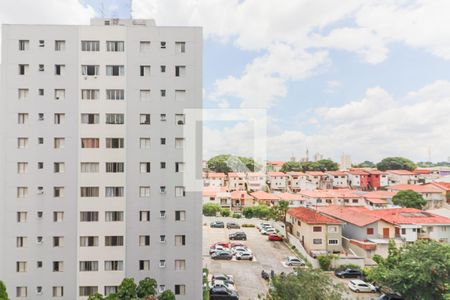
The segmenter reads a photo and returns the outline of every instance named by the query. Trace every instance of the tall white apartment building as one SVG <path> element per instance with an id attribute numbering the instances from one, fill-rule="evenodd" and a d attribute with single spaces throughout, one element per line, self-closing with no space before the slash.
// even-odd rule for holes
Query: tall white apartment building
<path id="1" fill-rule="evenodd" d="M 156 278 L 160 290 L 171 289 L 178 299 L 202 299 L 201 247 L 201 192 L 186 188 L 186 169 L 198 169 L 197 178 L 201 179 L 201 133 L 186 133 L 187 124 L 197 122 L 192 128 L 201 128 L 199 121 L 191 120 L 186 111 L 202 108 L 202 30 L 196 27 L 158 27 L 150 20 L 95 19 L 87 26 L 21 25 L 2 25 L 2 42 L 0 118 L 0 279 L 5 282 L 11 299 L 85 299 L 95 292 L 111 294 L 125 277 L 131 277 L 138 281 L 146 277 Z M 192 160 L 184 154 L 187 148 L 196 149 L 198 155 Z"/>

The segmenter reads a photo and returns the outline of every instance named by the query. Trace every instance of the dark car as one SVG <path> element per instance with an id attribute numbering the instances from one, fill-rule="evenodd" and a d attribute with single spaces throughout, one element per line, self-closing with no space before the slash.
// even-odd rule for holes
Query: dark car
<path id="1" fill-rule="evenodd" d="M 226 225 L 227 228 L 230 229 L 239 229 L 241 228 L 240 225 L 234 222 L 228 222 Z"/>
<path id="2" fill-rule="evenodd" d="M 215 260 L 231 260 L 233 256 L 231 253 L 231 252 L 219 250 L 211 254 L 211 258 Z"/>
<path id="3" fill-rule="evenodd" d="M 210 295 L 209 299 L 212 300 L 238 300 L 239 298 L 237 292 L 236 292 L 232 290 L 221 287 L 214 287 L 216 288 L 211 288 L 209 293 Z"/>
<path id="4" fill-rule="evenodd" d="M 337 270 L 336 269 L 335 274 L 336 276 L 342 278 L 361 278 L 363 275 L 361 271 L 362 270 L 354 269 L 347 269 L 339 271 Z"/>
<path id="5" fill-rule="evenodd" d="M 232 284 L 234 285 L 234 281 L 232 276 L 231 275 L 221 274 L 217 274 L 212 276 L 211 281 L 220 280 L 221 280 L 227 283 Z"/>
<path id="6" fill-rule="evenodd" d="M 375 298 L 371 298 L 374 300 L 403 300 L 405 299 L 401 296 L 397 294 L 387 293 L 389 294 L 384 294 L 379 297 Z"/>
<path id="7" fill-rule="evenodd" d="M 214 221 L 210 223 L 210 227 L 213 228 L 223 228 L 225 227 L 224 222 L 220 221 Z"/>
<path id="8" fill-rule="evenodd" d="M 247 240 L 247 238 L 245 232 L 235 232 L 230 234 L 229 235 L 229 239 L 232 240 Z"/>

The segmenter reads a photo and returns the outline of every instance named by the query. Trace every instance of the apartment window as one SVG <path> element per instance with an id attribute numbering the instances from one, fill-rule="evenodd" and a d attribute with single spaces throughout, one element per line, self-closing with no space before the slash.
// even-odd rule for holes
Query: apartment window
<path id="1" fill-rule="evenodd" d="M 122 271 L 123 269 L 123 261 L 105 261 L 104 264 L 104 270 L 107 271 Z"/>
<path id="2" fill-rule="evenodd" d="M 150 101 L 150 90 L 140 90 L 140 100 L 143 101 Z"/>
<path id="3" fill-rule="evenodd" d="M 27 237 L 26 237 L 20 236 L 22 237 L 16 237 L 16 247 L 19 248 L 26 247 L 27 241 Z"/>
<path id="4" fill-rule="evenodd" d="M 53 221 L 56 222 L 63 222 L 64 218 L 64 212 L 62 211 L 54 211 L 53 214 Z"/>
<path id="5" fill-rule="evenodd" d="M 111 294 L 116 294 L 118 290 L 118 287 L 116 286 L 105 286 L 104 289 L 104 293 L 105 297 Z"/>
<path id="6" fill-rule="evenodd" d="M 178 149 L 183 149 L 184 145 L 184 138 L 175 138 L 175 148 Z"/>
<path id="7" fill-rule="evenodd" d="M 55 40 L 55 51 L 65 51 L 65 40 Z"/>
<path id="8" fill-rule="evenodd" d="M 178 284 L 176 285 L 175 286 L 175 295 L 185 295 L 186 293 L 186 287 L 187 286 Z"/>
<path id="9" fill-rule="evenodd" d="M 38 119 L 39 121 L 43 121 L 44 119 L 44 113 L 38 113 Z"/>
<path id="10" fill-rule="evenodd" d="M 19 69 L 19 75 L 26 75 L 27 71 L 28 73 L 29 65 L 27 64 L 20 64 L 18 65 Z"/>
<path id="11" fill-rule="evenodd" d="M 166 186 L 160 186 L 160 193 L 162 194 L 166 193 Z"/>
<path id="12" fill-rule="evenodd" d="M 185 77 L 186 73 L 186 66 L 175 66 L 175 76 L 178 77 Z"/>
<path id="13" fill-rule="evenodd" d="M 65 114 L 63 113 L 55 113 L 54 116 L 54 124 L 60 125 L 58 124 L 60 124 L 64 121 L 65 117 Z"/>
<path id="14" fill-rule="evenodd" d="M 46 69 L 45 68 L 44 64 L 39 64 L 38 66 L 38 70 L 41 72 L 42 72 Z"/>
<path id="15" fill-rule="evenodd" d="M 38 88 L 38 95 L 40 96 L 44 96 L 44 89 L 40 88 L 39 90 Z"/>
<path id="16" fill-rule="evenodd" d="M 64 148 L 65 142 L 65 138 L 56 137 L 58 138 L 54 138 L 54 148 L 56 149 L 60 149 Z"/>
<path id="17" fill-rule="evenodd" d="M 98 41 L 81 41 L 81 50 L 84 51 L 99 51 L 100 46 L 100 42 Z"/>
<path id="18" fill-rule="evenodd" d="M 98 173 L 99 171 L 99 163 L 95 162 L 82 162 L 80 165 L 81 174 L 82 173 Z"/>
<path id="19" fill-rule="evenodd" d="M 185 115 L 183 114 L 176 114 L 175 117 L 175 121 L 176 125 L 184 125 L 185 123 Z"/>
<path id="20" fill-rule="evenodd" d="M 123 246 L 123 236 L 105 236 L 105 246 Z"/>
<path id="21" fill-rule="evenodd" d="M 322 239 L 313 239 L 313 244 L 317 245 L 322 244 Z"/>
<path id="22" fill-rule="evenodd" d="M 106 124 L 124 124 L 124 114 L 106 114 Z"/>
<path id="23" fill-rule="evenodd" d="M 322 227 L 320 226 L 313 226 L 313 232 L 322 232 Z"/>
<path id="24" fill-rule="evenodd" d="M 139 270 L 142 271 L 149 271 L 150 269 L 150 261 L 148 260 L 139 260 Z"/>
<path id="25" fill-rule="evenodd" d="M 329 241 L 328 239 L 328 245 L 338 245 L 338 240 L 334 239 L 330 239 Z"/>
<path id="26" fill-rule="evenodd" d="M 63 297 L 64 295 L 64 287 L 62 286 L 56 286 L 52 287 L 52 296 L 55 297 Z"/>
<path id="27" fill-rule="evenodd" d="M 25 261 L 20 261 L 16 262 L 16 272 L 18 272 L 22 273 L 27 271 L 27 262 Z"/>
<path id="28" fill-rule="evenodd" d="M 166 121 L 167 120 L 166 115 L 167 114 L 160 114 L 160 120 L 162 121 Z"/>
<path id="29" fill-rule="evenodd" d="M 79 264 L 79 268 L 80 272 L 87 272 L 98 271 L 98 261 L 80 261 Z"/>
<path id="30" fill-rule="evenodd" d="M 19 50 L 21 51 L 25 51 L 29 50 L 29 40 L 19 40 Z"/>
<path id="31" fill-rule="evenodd" d="M 178 187 L 175 187 L 175 197 L 184 197 L 185 195 L 185 187 L 180 186 L 176 186 Z"/>
<path id="32" fill-rule="evenodd" d="M 39 246 L 40 245 L 43 243 L 43 237 L 41 236 L 37 236 L 36 238 L 36 242 Z"/>
<path id="33" fill-rule="evenodd" d="M 64 262 L 62 261 L 54 261 L 53 264 L 53 272 L 63 272 L 64 266 Z"/>
<path id="34" fill-rule="evenodd" d="M 150 244 L 150 236 L 148 235 L 140 235 L 139 238 L 139 246 L 149 246 Z"/>
<path id="35" fill-rule="evenodd" d="M 107 89 L 106 92 L 106 99 L 109 100 L 124 100 L 124 90 L 122 89 Z"/>
<path id="36" fill-rule="evenodd" d="M 29 93 L 29 89 L 18 89 L 18 99 L 21 100 L 26 100 L 28 97 Z"/>
<path id="37" fill-rule="evenodd" d="M 160 43 L 160 47 L 161 49 L 165 49 L 166 47 L 166 42 L 165 41 L 161 41 Z"/>
<path id="38" fill-rule="evenodd" d="M 144 76 L 146 77 L 150 76 L 150 66 L 148 65 L 141 65 L 140 68 L 140 76 Z"/>
<path id="39" fill-rule="evenodd" d="M 106 138 L 106 148 L 114 148 L 112 149 L 124 148 L 124 138 Z"/>
<path id="40" fill-rule="evenodd" d="M 150 41 L 140 41 L 140 52 L 149 52 L 150 50 L 150 45 L 151 45 Z"/>
<path id="41" fill-rule="evenodd" d="M 99 90 L 95 89 L 82 89 L 81 92 L 81 96 L 82 100 L 95 100 L 99 99 Z"/>
<path id="42" fill-rule="evenodd" d="M 165 145 L 166 143 L 166 138 L 160 138 L 160 143 L 161 145 Z"/>
<path id="43" fill-rule="evenodd" d="M 105 187 L 105 197 L 123 197 L 124 195 L 124 187 Z"/>
<path id="44" fill-rule="evenodd" d="M 107 41 L 106 43 L 106 47 L 108 52 L 124 52 L 124 42 L 122 41 Z"/>
<path id="45" fill-rule="evenodd" d="M 148 149 L 150 148 L 150 144 L 151 140 L 150 138 L 140 138 L 139 142 L 140 144 L 140 148 L 143 149 Z"/>
<path id="46" fill-rule="evenodd" d="M 43 262 L 41 261 L 37 261 L 36 263 L 36 267 L 39 269 L 43 267 Z"/>
<path id="47" fill-rule="evenodd" d="M 166 211 L 165 210 L 161 210 L 160 213 L 160 217 L 161 219 L 165 219 L 166 217 Z"/>
<path id="48" fill-rule="evenodd" d="M 123 173 L 124 171 L 124 163 L 122 162 L 107 162 L 106 164 L 105 162 L 106 173 Z"/>
<path id="49" fill-rule="evenodd" d="M 164 89 L 160 90 L 160 93 L 161 97 L 165 97 L 166 95 L 166 91 L 167 90 Z"/>
<path id="50" fill-rule="evenodd" d="M 148 186 L 141 186 L 139 189 L 139 196 L 142 197 L 150 197 L 150 187 Z"/>
<path id="51" fill-rule="evenodd" d="M 99 74 L 99 65 L 82 65 L 81 72 L 82 70 L 81 74 L 84 76 L 98 76 Z"/>
<path id="52" fill-rule="evenodd" d="M 37 217 L 40 221 L 43 217 L 43 212 L 42 211 L 38 211 L 37 213 Z"/>
<path id="53" fill-rule="evenodd" d="M 37 194 L 43 194 L 44 192 L 44 190 L 42 186 L 38 186 L 37 189 Z"/>
<path id="54" fill-rule="evenodd" d="M 16 287 L 16 297 L 27 297 L 27 287 L 21 286 L 20 287 Z"/>
<path id="55" fill-rule="evenodd" d="M 140 124 L 143 125 L 149 125 L 150 123 L 150 114 L 140 114 Z"/>
<path id="56" fill-rule="evenodd" d="M 22 174 L 27 172 L 28 167 L 28 163 L 26 162 L 18 162 L 17 165 L 17 173 Z"/>
<path id="57" fill-rule="evenodd" d="M 184 246 L 186 243 L 186 239 L 185 235 L 175 235 L 175 246 Z"/>
<path id="58" fill-rule="evenodd" d="M 99 243 L 98 244 L 99 239 L 98 236 L 81 236 L 80 239 L 80 247 L 97 247 Z"/>
<path id="59" fill-rule="evenodd" d="M 160 243 L 165 243 L 166 241 L 166 236 L 164 235 L 160 235 Z"/>
<path id="60" fill-rule="evenodd" d="M 182 162 L 175 162 L 175 171 L 176 173 L 180 173 L 184 172 L 184 163 Z"/>
<path id="61" fill-rule="evenodd" d="M 160 167 L 161 169 L 165 169 L 166 167 L 166 162 L 160 162 Z"/>
<path id="62" fill-rule="evenodd" d="M 373 235 L 374 233 L 374 228 L 368 228 L 366 229 L 367 235 Z"/>
<path id="63" fill-rule="evenodd" d="M 45 41 L 43 40 L 39 40 L 39 47 L 45 47 Z"/>
<path id="64" fill-rule="evenodd" d="M 38 170 L 39 169 L 43 169 L 44 167 L 44 163 L 42 162 L 38 162 L 37 165 Z"/>
<path id="65" fill-rule="evenodd" d="M 18 113 L 18 124 L 23 124 L 27 123 L 29 115 L 27 114 L 29 113 Z"/>
<path id="66" fill-rule="evenodd" d="M 28 144 L 28 138 L 27 138 L 22 137 L 17 139 L 17 147 L 20 149 L 26 148 Z"/>
<path id="67" fill-rule="evenodd" d="M 54 173 L 64 173 L 65 169 L 65 163 L 63 162 L 55 162 L 54 165 Z"/>
<path id="68" fill-rule="evenodd" d="M 160 68 L 161 73 L 165 73 L 166 69 L 166 66 L 165 65 L 161 65 Z"/>
<path id="69" fill-rule="evenodd" d="M 186 219 L 186 211 L 182 210 L 180 211 L 175 211 L 175 221 L 185 221 Z"/>
<path id="70" fill-rule="evenodd" d="M 59 236 L 55 236 L 54 238 L 53 236 L 53 247 L 63 247 L 64 243 L 63 244 L 64 240 L 64 237 Z"/>
<path id="71" fill-rule="evenodd" d="M 99 114 L 89 113 L 82 113 L 81 116 L 81 123 L 84 124 L 98 124 L 99 122 Z"/>
<path id="72" fill-rule="evenodd" d="M 65 68 L 65 65 L 61 64 L 56 64 L 55 67 L 55 75 L 59 75 L 58 76 L 62 75 Z"/>
<path id="73" fill-rule="evenodd" d="M 99 138 L 81 138 L 81 148 L 99 148 Z"/>
<path id="74" fill-rule="evenodd" d="M 166 261 L 164 260 L 160 260 L 159 267 L 161 268 L 165 268 L 166 266 Z"/>
<path id="75" fill-rule="evenodd" d="M 124 219 L 124 212 L 122 211 L 106 211 L 105 214 L 105 221 L 108 222 L 122 222 Z"/>
<path id="76" fill-rule="evenodd" d="M 150 173 L 151 167 L 151 163 L 149 162 L 140 162 L 140 172 L 143 173 Z"/>
<path id="77" fill-rule="evenodd" d="M 99 197 L 99 187 L 80 187 L 80 193 L 81 197 Z"/>
<path id="78" fill-rule="evenodd" d="M 80 286 L 79 289 L 79 295 L 82 297 L 88 297 L 97 293 L 98 293 L 98 286 Z"/>
<path id="79" fill-rule="evenodd" d="M 27 196 L 28 194 L 28 187 L 17 187 L 17 198 L 23 198 Z"/>
<path id="80" fill-rule="evenodd" d="M 184 260 L 175 260 L 175 270 L 178 271 L 185 270 L 186 268 L 186 261 Z"/>
<path id="81" fill-rule="evenodd" d="M 142 222 L 149 222 L 150 220 L 150 211 L 140 211 L 139 214 L 139 220 Z"/>
<path id="82" fill-rule="evenodd" d="M 186 90 L 175 90 L 175 101 L 179 101 L 180 102 L 185 101 L 186 95 Z"/>
<path id="83" fill-rule="evenodd" d="M 109 76 L 123 76 L 124 74 L 124 66 L 122 65 L 107 65 L 106 68 L 106 75 Z"/>
<path id="84" fill-rule="evenodd" d="M 80 213 L 80 222 L 98 222 L 99 220 L 99 212 L 97 211 L 83 211 L 81 212 Z"/>
<path id="85" fill-rule="evenodd" d="M 330 233 L 334 233 L 338 232 L 338 227 L 336 226 L 328 226 L 328 232 Z"/>

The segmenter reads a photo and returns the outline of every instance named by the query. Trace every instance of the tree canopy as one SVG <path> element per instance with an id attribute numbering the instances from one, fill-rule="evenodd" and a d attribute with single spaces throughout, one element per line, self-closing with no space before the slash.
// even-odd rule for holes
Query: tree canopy
<path id="1" fill-rule="evenodd" d="M 6 288 L 5 284 L 1 281 L 0 282 L 0 300 L 9 300 L 9 299 Z"/>
<path id="2" fill-rule="evenodd" d="M 309 162 L 311 161 L 305 162 L 292 162 L 292 161 L 284 163 L 281 169 L 282 172 L 290 172 L 292 171 L 297 172 L 302 171 L 300 172 L 313 171 L 335 171 L 339 169 L 339 165 L 335 162 L 331 160 L 327 159 L 323 159 L 315 162 Z"/>
<path id="3" fill-rule="evenodd" d="M 216 203 L 206 203 L 204 204 L 203 205 L 203 215 L 208 216 L 216 216 L 217 213 L 221 211 L 221 207 Z"/>
<path id="4" fill-rule="evenodd" d="M 165 290 L 158 298 L 158 300 L 176 300 L 176 298 L 174 294 L 171 290 Z"/>
<path id="5" fill-rule="evenodd" d="M 389 253 L 388 257 L 384 259 L 378 256 L 376 259 L 378 266 L 370 270 L 368 275 L 370 279 L 389 288 L 394 292 L 400 293 L 405 299 L 412 300 L 429 300 L 450 299 L 450 245 L 445 243 L 441 243 L 434 241 L 417 241 L 416 243 L 407 245 L 399 249 L 395 248 L 393 241 L 389 245 Z"/>
<path id="6" fill-rule="evenodd" d="M 140 281 L 138 285 L 135 282 L 133 278 L 124 278 L 118 288 L 116 294 L 111 294 L 105 297 L 99 293 L 92 295 L 87 300 L 147 300 L 156 299 L 157 290 L 156 292 L 157 283 L 156 280 L 148 277 L 146 278 Z M 171 299 L 169 298 L 162 298 L 165 299 Z M 0 300 L 4 300 L 1 297 Z"/>
<path id="7" fill-rule="evenodd" d="M 412 190 L 402 190 L 404 191 L 399 191 L 392 199 L 393 204 L 398 205 L 404 207 L 421 209 L 425 206 L 427 202 L 420 193 L 418 193 Z"/>
<path id="8" fill-rule="evenodd" d="M 224 173 L 235 172 L 257 171 L 262 167 L 256 163 L 252 158 L 237 156 L 233 156 L 229 154 L 218 155 L 213 157 L 208 160 L 207 165 L 209 170 L 216 172 L 220 172 Z"/>
<path id="9" fill-rule="evenodd" d="M 244 207 L 244 208 L 242 212 L 245 217 L 247 218 L 251 218 L 256 217 L 256 218 L 265 219 L 269 217 L 271 213 L 271 209 L 266 205 L 254 205 L 256 206 L 252 206 Z"/>
<path id="10" fill-rule="evenodd" d="M 330 276 L 323 272 L 317 269 L 308 269 L 298 268 L 292 273 L 285 275 L 276 275 L 272 280 L 273 288 L 262 298 L 266 300 L 342 300 L 342 286 L 335 286 Z"/>
<path id="11" fill-rule="evenodd" d="M 372 168 L 376 167 L 375 163 L 366 160 L 366 161 L 363 162 L 358 164 L 354 164 L 353 167 L 358 168 Z"/>
<path id="12" fill-rule="evenodd" d="M 271 218 L 276 221 L 281 222 L 285 225 L 285 236 L 287 236 L 286 215 L 289 208 L 289 202 L 284 200 L 280 200 L 282 201 L 278 201 L 275 205 L 270 208 L 270 218 Z"/>
<path id="13" fill-rule="evenodd" d="M 416 168 L 416 164 L 410 160 L 406 158 L 400 157 L 387 157 L 377 164 L 377 169 L 382 171 L 391 170 L 408 170 L 412 171 Z"/>

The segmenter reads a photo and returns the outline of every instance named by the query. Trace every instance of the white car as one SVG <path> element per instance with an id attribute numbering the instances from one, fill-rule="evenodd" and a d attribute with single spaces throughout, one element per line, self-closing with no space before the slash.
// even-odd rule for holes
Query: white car
<path id="1" fill-rule="evenodd" d="M 249 249 L 245 247 L 235 247 L 231 249 L 232 254 L 235 255 L 240 252 L 247 252 L 251 253 L 253 252 Z"/>
<path id="2" fill-rule="evenodd" d="M 209 253 L 211 254 L 217 251 L 229 251 L 229 249 L 224 247 L 220 245 L 216 245 L 215 247 L 211 248 L 210 247 Z"/>
<path id="3" fill-rule="evenodd" d="M 291 266 L 304 266 L 305 264 L 306 263 L 302 260 L 294 256 L 290 256 L 288 257 L 287 258 L 286 265 Z"/>
<path id="4" fill-rule="evenodd" d="M 213 280 L 210 285 L 210 288 L 214 288 L 223 287 L 227 289 L 234 290 L 236 290 L 235 286 L 232 284 L 228 282 L 221 280 Z"/>
<path id="5" fill-rule="evenodd" d="M 267 222 L 263 222 L 259 224 L 258 223 L 257 227 L 260 232 L 263 228 L 270 227 L 271 227 L 271 224 Z"/>
<path id="6" fill-rule="evenodd" d="M 278 232 L 273 228 L 273 227 L 269 227 L 264 229 L 260 232 L 264 235 L 275 234 Z"/>
<path id="7" fill-rule="evenodd" d="M 247 251 L 242 251 L 244 252 L 237 252 L 236 255 L 235 254 L 237 260 L 253 260 L 253 255 L 252 253 Z"/>
<path id="8" fill-rule="evenodd" d="M 348 286 L 352 291 L 357 292 L 376 292 L 376 288 L 372 285 L 361 280 L 357 279 L 353 280 L 351 280 L 348 284 Z"/>

